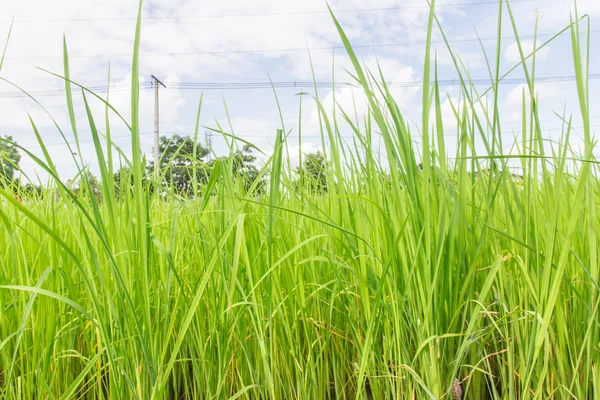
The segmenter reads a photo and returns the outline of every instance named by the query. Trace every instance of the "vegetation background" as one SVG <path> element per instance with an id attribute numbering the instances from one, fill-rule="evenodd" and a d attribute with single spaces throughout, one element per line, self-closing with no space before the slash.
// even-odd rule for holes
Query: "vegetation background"
<path id="1" fill-rule="evenodd" d="M 40 158 L 9 139 L 2 140 L 2 171 L 0 243 L 0 396 L 7 399 L 38 398 L 274 398 L 459 398 L 596 398 L 600 393 L 598 250 L 600 185 L 591 129 L 588 82 L 589 20 L 577 14 L 560 34 L 570 35 L 585 147 L 581 156 L 570 147 L 571 115 L 565 115 L 561 140 L 548 142 L 540 125 L 535 76 L 535 55 L 519 51 L 529 90 L 524 91 L 518 152 L 503 153 L 498 106 L 500 27 L 496 54 L 488 55 L 491 87 L 484 93 L 478 92 L 459 56 L 448 47 L 461 82 L 461 100 L 453 105 L 459 132 L 455 157 L 447 155 L 435 56 L 430 53 L 431 32 L 438 23 L 433 0 L 428 21 L 420 131 L 412 133 L 382 75 L 363 68 L 338 21 L 331 16 L 354 66 L 353 76 L 369 100 L 369 114 L 362 118 L 343 109 L 332 120 L 319 101 L 324 152 L 306 156 L 297 169 L 285 161 L 288 131 L 276 132 L 274 151 L 260 169 L 252 162 L 257 149 L 217 127 L 215 131 L 230 139 L 230 156 L 207 160 L 206 149 L 198 145 L 198 124 L 193 138 L 162 138 L 158 178 L 140 151 L 138 58 L 142 19 L 138 18 L 132 68 L 131 118 L 122 120 L 130 126 L 133 154 L 129 159 L 112 142 L 108 122 L 102 132 L 89 106 L 86 110 L 101 175 L 96 180 L 76 153 L 79 141 L 75 123 L 60 132 L 74 138 L 73 159 L 80 173 L 70 182 L 62 182 L 32 118 L 31 124 L 45 155 Z M 14 177 L 20 153 L 30 156 L 52 179 L 52 185 L 27 191 Z M 73 116 L 68 52 L 65 45 L 63 77 L 67 93 L 66 107 Z M 340 139 L 340 125 L 350 126 L 355 134 L 351 147 Z M 515 19 L 509 2 L 499 1 L 498 18 Z M 382 137 L 384 158 L 373 145 L 373 137 Z M 411 138 L 420 135 L 423 153 L 418 154 Z M 518 162 L 523 173 L 515 176 L 507 166 Z M 124 169 L 112 172 L 113 158 L 120 158 Z M 485 154 L 476 153 L 475 140 L 484 141 Z M 96 95 L 82 87 L 85 99 Z M 106 102 L 106 113 L 119 113 Z"/>

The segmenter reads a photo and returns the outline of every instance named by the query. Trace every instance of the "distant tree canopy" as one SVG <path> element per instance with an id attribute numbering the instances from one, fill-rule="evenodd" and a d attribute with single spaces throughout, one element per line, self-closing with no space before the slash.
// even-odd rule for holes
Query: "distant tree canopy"
<path id="1" fill-rule="evenodd" d="M 116 198 L 121 198 L 126 192 L 128 188 L 131 195 L 135 192 L 133 191 L 134 185 L 134 175 L 129 167 L 121 167 L 118 171 L 114 173 L 113 177 L 114 187 L 114 191 Z M 142 184 L 143 188 L 151 193 L 154 191 L 154 188 L 150 181 L 148 177 L 148 173 L 151 173 L 149 166 L 142 177 Z"/>
<path id="2" fill-rule="evenodd" d="M 206 181 L 208 174 L 206 170 L 207 166 L 203 159 L 209 154 L 209 150 L 204 147 L 201 143 L 196 142 L 196 152 L 194 158 L 194 140 L 190 137 L 186 137 L 174 135 L 170 137 L 161 136 L 159 142 L 159 171 L 163 179 L 163 185 L 173 188 L 176 192 L 181 194 L 192 195 L 194 186 L 193 181 L 195 176 L 199 183 Z M 154 173 L 154 162 L 148 163 L 148 174 Z"/>
<path id="3" fill-rule="evenodd" d="M 249 145 L 245 145 L 241 150 L 237 150 L 233 155 L 231 160 L 232 168 L 232 175 L 235 180 L 242 184 L 245 191 L 249 190 L 254 182 L 258 179 L 260 172 L 258 168 L 254 164 L 256 158 L 252 153 L 252 149 Z M 226 156 L 215 159 L 217 160 L 210 160 L 208 165 L 212 171 L 216 162 L 220 160 L 224 163 L 228 163 L 230 160 L 229 156 Z M 263 177 L 256 187 L 257 192 L 262 192 L 266 185 L 265 179 Z"/>
<path id="4" fill-rule="evenodd" d="M 161 181 L 157 183 L 153 178 L 154 162 L 146 163 L 143 179 L 145 190 L 155 191 L 160 186 L 168 190 L 172 188 L 175 193 L 191 197 L 199 195 L 203 185 L 207 183 L 218 162 L 231 167 L 227 169 L 228 175 L 241 190 L 248 191 L 256 183 L 254 191 L 259 194 L 264 192 L 267 185 L 268 176 L 262 174 L 255 164 L 256 158 L 250 145 L 246 145 L 229 155 L 208 160 L 209 150 L 199 142 L 195 143 L 192 138 L 176 135 L 169 137 L 162 136 L 159 141 L 159 170 Z M 307 155 L 301 168 L 296 169 L 299 175 L 296 184 L 298 188 L 301 186 L 313 192 L 327 193 L 327 164 L 323 154 L 317 152 Z M 12 137 L 7 137 L 0 141 L 0 184 L 12 183 L 21 158 L 16 146 L 12 141 Z M 87 167 L 67 183 L 77 195 L 92 195 L 100 200 L 102 196 L 102 188 L 99 180 Z M 127 187 L 134 188 L 133 175 L 129 168 L 125 167 L 118 170 L 113 176 L 115 195 L 118 198 L 124 195 Z M 24 194 L 42 194 L 43 189 L 32 184 L 24 186 L 16 182 Z M 196 187 L 199 193 L 193 192 Z"/>
<path id="5" fill-rule="evenodd" d="M 27 183 L 23 185 L 21 185 L 21 193 L 23 196 L 32 197 L 37 196 L 39 197 L 44 195 L 44 191 L 42 187 L 42 186 L 31 183 Z"/>
<path id="6" fill-rule="evenodd" d="M 101 184 L 97 177 L 87 168 L 79 174 L 79 177 L 73 180 L 69 180 L 68 183 L 72 188 L 75 194 L 80 195 L 86 194 L 95 196 L 97 199 L 101 199 L 102 195 Z"/>
<path id="7" fill-rule="evenodd" d="M 305 155 L 307 157 L 303 160 L 302 167 L 297 168 L 298 178 L 296 183 L 297 187 L 316 193 L 325 193 L 328 191 L 327 176 L 327 163 L 322 152 L 316 152 Z"/>
<path id="8" fill-rule="evenodd" d="M 159 141 L 159 171 L 162 179 L 161 186 L 172 188 L 179 194 L 189 196 L 199 195 L 193 190 L 206 184 L 217 162 L 221 161 L 225 164 L 231 162 L 231 170 L 233 179 L 242 184 L 244 190 L 248 190 L 261 173 L 254 164 L 256 158 L 252 153 L 251 147 L 247 145 L 240 150 L 235 151 L 232 156 L 225 156 L 215 159 L 207 160 L 210 151 L 198 141 L 195 145 L 195 157 L 194 153 L 194 138 L 175 135 L 170 137 L 162 136 Z M 150 176 L 154 173 L 154 162 L 149 162 L 146 173 Z M 124 173 L 120 173 L 118 177 L 115 173 L 115 183 L 119 185 Z M 263 189 L 265 185 L 264 179 L 256 185 L 259 191 Z"/>
<path id="9" fill-rule="evenodd" d="M 13 181 L 15 173 L 18 169 L 21 158 L 16 145 L 15 145 L 11 136 L 8 136 L 4 138 L 0 138 L 0 184 L 7 184 Z"/>

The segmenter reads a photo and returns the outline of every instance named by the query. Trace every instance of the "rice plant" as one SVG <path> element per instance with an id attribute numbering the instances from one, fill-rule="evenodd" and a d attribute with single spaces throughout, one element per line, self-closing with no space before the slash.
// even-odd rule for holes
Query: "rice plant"
<path id="1" fill-rule="evenodd" d="M 571 118 L 566 117 L 561 141 L 548 146 L 538 117 L 540 108 L 535 89 L 535 53 L 524 53 L 509 2 L 498 1 L 498 51 L 489 56 L 490 88 L 484 93 L 477 90 L 459 56 L 447 45 L 460 80 L 460 101 L 453 105 L 458 130 L 456 154 L 447 154 L 436 62 L 430 51 L 433 31 L 441 29 L 431 0 L 423 72 L 422 118 L 418 133 L 411 129 L 379 72 L 364 69 L 333 13 L 332 18 L 354 67 L 353 75 L 369 100 L 369 113 L 360 120 L 344 109 L 334 120 L 319 101 L 323 143 L 327 143 L 324 182 L 296 185 L 298 171 L 285 162 L 289 131 L 274 132 L 275 148 L 251 186 L 237 184 L 232 158 L 217 162 L 208 178 L 188 197 L 159 184 L 161 179 L 147 175 L 140 148 L 138 58 L 142 22 L 140 5 L 132 64 L 131 117 L 122 119 L 130 126 L 133 155 L 129 160 L 111 141 L 109 119 L 99 122 L 87 106 L 87 115 L 100 169 L 99 197 L 94 191 L 81 161 L 74 156 L 85 191 L 77 193 L 60 179 L 33 120 L 31 124 L 44 153 L 42 158 L 21 147 L 53 180 L 41 193 L 25 193 L 7 184 L 0 191 L 0 398 L 8 399 L 243 399 L 442 398 L 447 399 L 600 398 L 599 240 L 600 230 L 600 182 L 590 123 L 588 77 L 589 19 L 575 15 L 560 35 L 570 35 L 585 145 L 584 154 L 578 157 L 570 147 Z M 500 73 L 501 19 L 510 18 L 523 62 L 517 66 L 529 80 L 523 102 L 519 154 L 503 152 L 498 100 Z M 98 96 L 78 86 L 69 73 L 68 50 L 65 42 L 63 76 L 71 127 L 58 127 L 66 140 L 78 140 L 71 89 L 83 90 L 85 100 Z M 127 167 L 116 193 L 112 160 L 120 158 Z M 355 132 L 352 146 L 341 140 L 341 125 Z M 373 144 L 379 139 L 384 143 L 382 157 Z M 522 169 L 517 176 L 508 168 L 516 162 Z M 118 112 L 106 100 L 106 115 Z M 422 144 L 418 149 L 411 139 L 419 134 Z M 486 151 L 477 152 L 479 140 Z"/>

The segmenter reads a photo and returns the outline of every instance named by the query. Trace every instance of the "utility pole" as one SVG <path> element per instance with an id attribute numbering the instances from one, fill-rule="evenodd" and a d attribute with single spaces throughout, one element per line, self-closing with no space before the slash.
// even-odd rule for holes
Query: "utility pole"
<path id="1" fill-rule="evenodd" d="M 154 171 L 156 176 L 158 176 L 159 170 L 159 90 L 160 86 L 167 88 L 158 78 L 151 74 L 152 81 L 151 82 L 155 92 L 154 118 Z"/>
<path id="2" fill-rule="evenodd" d="M 210 160 L 212 151 L 212 133 L 209 131 L 205 131 L 205 141 L 206 147 L 208 151 L 208 160 Z"/>

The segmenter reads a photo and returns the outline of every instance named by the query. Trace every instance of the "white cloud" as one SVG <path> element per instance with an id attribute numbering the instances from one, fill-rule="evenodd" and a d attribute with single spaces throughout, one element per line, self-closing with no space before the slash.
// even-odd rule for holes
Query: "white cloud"
<path id="1" fill-rule="evenodd" d="M 413 68 L 390 58 L 381 58 L 377 59 L 372 57 L 364 61 L 364 70 L 366 74 L 371 73 L 379 79 L 378 68 L 381 68 L 384 77 L 388 83 L 392 83 L 390 86 L 390 91 L 394 99 L 400 107 L 403 107 L 411 101 L 413 97 L 419 90 L 418 85 L 409 87 L 393 86 L 394 83 L 417 82 L 417 77 Z M 358 87 L 350 87 L 346 86 L 335 90 L 330 90 L 326 95 L 321 98 L 321 102 L 325 111 L 331 120 L 333 108 L 338 110 L 338 118 L 340 118 L 340 112 L 343 111 L 354 121 L 357 117 L 359 121 L 368 113 L 369 107 L 369 102 L 362 88 Z M 315 107 L 311 115 L 311 121 L 317 124 L 319 117 L 319 110 Z M 378 100 L 382 101 L 381 96 L 376 92 Z M 349 68 L 350 73 L 356 74 L 353 70 Z M 345 82 L 350 82 L 350 80 L 345 80 Z M 359 85 L 355 81 L 354 85 Z"/>
<path id="2" fill-rule="evenodd" d="M 512 63 L 517 63 L 521 62 L 521 58 L 518 45 L 515 40 L 511 45 L 508 46 L 504 53 L 505 58 Z M 522 40 L 521 43 L 521 47 L 523 51 L 524 57 L 526 57 L 533 52 L 533 40 Z M 550 52 L 550 48 L 546 46 L 536 52 L 536 61 L 543 62 L 548 56 Z M 540 44 L 538 41 L 537 45 L 539 49 Z"/>
<path id="3" fill-rule="evenodd" d="M 249 49 L 300 49 L 340 45 L 340 39 L 328 13 L 291 15 L 299 11 L 327 10 L 324 0 L 292 0 L 280 2 L 274 0 L 201 2 L 193 0 L 155 0 L 144 4 L 144 15 L 156 18 L 143 21 L 140 67 L 140 75 L 144 81 L 153 73 L 167 81 L 238 82 L 265 79 L 268 71 L 275 80 L 311 80 L 312 72 L 306 50 L 293 51 L 244 52 Z M 72 79 L 87 85 L 105 85 L 110 63 L 112 84 L 128 86 L 131 74 L 131 55 L 138 1 L 98 0 L 49 2 L 44 0 L 25 0 L 3 3 L 3 16 L 14 15 L 16 20 L 4 67 L 0 75 L 32 91 L 63 89 L 62 81 L 38 70 L 36 66 L 62 73 L 62 34 L 66 35 L 69 46 Z M 428 8 L 405 8 L 399 11 L 341 12 L 337 14 L 350 40 L 356 44 L 422 42 L 425 37 Z M 236 132 L 249 136 L 272 135 L 281 123 L 273 98 L 260 92 L 225 91 L 229 112 Z M 29 99 L 3 97 L 0 93 L 0 134 L 14 133 L 20 142 L 35 147 L 35 142 L 27 116 L 28 111 L 39 126 L 43 136 L 49 143 L 58 143 L 61 139 L 49 118 Z M 419 81 L 424 49 L 422 45 L 357 48 L 358 58 L 373 70 L 378 58 L 388 82 Z M 473 37 L 472 22 L 484 24 L 481 36 L 495 36 L 495 7 L 474 6 L 438 8 L 438 14 L 450 38 Z M 199 91 L 161 90 L 161 126 L 164 131 L 193 131 Z M 514 4 L 519 27 L 530 32 L 536 5 L 544 10 L 539 31 L 555 31 L 558 20 L 568 24 L 567 10 L 571 3 L 564 0 L 550 0 L 542 5 Z M 353 70 L 343 51 L 337 51 L 333 60 L 331 50 L 312 50 L 311 55 L 317 80 L 326 81 L 332 80 L 332 63 L 335 62 L 335 81 L 342 83 L 350 80 L 343 69 Z M 359 8 L 413 7 L 426 4 L 420 0 L 374 0 L 366 3 L 362 0 L 332 0 L 333 10 L 347 10 Z M 205 92 L 202 123 L 214 126 L 214 120 L 226 121 L 221 91 Z M 473 77 L 488 76 L 477 43 L 468 42 L 458 48 Z M 410 115 L 420 115 L 419 87 L 393 87 L 391 91 L 401 107 Z M 356 100 L 359 114 L 367 111 L 364 95 L 358 90 L 339 87 L 335 93 L 336 101 L 351 114 Z M 68 135 L 70 130 L 64 97 L 39 97 Z M 153 93 L 147 89 L 140 93 L 141 133 L 153 131 Z M 297 100 L 293 91 L 281 91 L 280 100 L 288 129 L 297 129 Z M 130 117 L 130 93 L 114 91 L 110 100 L 128 121 Z M 304 115 L 305 132 L 318 132 L 315 110 L 307 98 Z M 60 160 L 66 179 L 73 168 L 63 146 L 52 146 L 52 155 Z M 80 97 L 76 95 L 77 121 L 82 136 L 90 134 Z M 455 75 L 447 58 L 440 51 L 440 79 L 451 78 Z M 100 101 L 90 101 L 99 129 L 104 130 L 104 110 Z M 195 16 L 267 13 L 287 14 L 274 16 L 213 18 L 188 18 Z M 579 0 L 579 10 L 597 15 L 600 5 L 596 0 Z M 320 95 L 326 109 L 332 109 L 334 93 L 322 89 Z M 113 135 L 126 137 L 127 131 L 112 117 Z M 152 134 L 143 137 L 143 151 L 151 151 Z M 93 161 L 93 149 L 86 144 L 82 150 L 85 158 Z M 252 138 L 268 152 L 272 146 L 268 140 Z M 9 24 L 0 24 L 0 44 L 8 29 Z M 0 92 L 15 92 L 13 88 L 0 81 Z M 512 46 L 506 50 L 506 59 L 515 59 Z M 23 164 L 30 173 L 35 168 L 25 160 Z M 308 145 L 318 146 L 320 141 L 307 139 Z M 119 141 L 128 150 L 128 137 Z M 97 19 L 93 21 L 67 21 L 73 19 Z M 439 33 L 435 29 L 434 40 L 439 40 Z M 112 57 L 88 57 L 96 55 L 112 55 Z M 162 18 L 176 15 L 179 19 Z"/>

